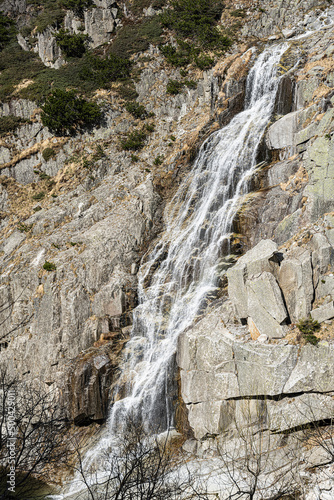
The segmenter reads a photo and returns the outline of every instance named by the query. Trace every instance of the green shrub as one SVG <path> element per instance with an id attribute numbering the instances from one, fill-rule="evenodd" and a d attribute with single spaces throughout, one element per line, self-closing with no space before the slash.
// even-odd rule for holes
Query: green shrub
<path id="1" fill-rule="evenodd" d="M 126 58 L 137 52 L 142 52 L 148 49 L 150 44 L 159 45 L 162 41 L 161 37 L 162 29 L 158 15 L 150 18 L 147 18 L 139 22 L 127 24 L 120 29 L 111 47 L 111 52 L 119 57 Z"/>
<path id="2" fill-rule="evenodd" d="M 85 58 L 84 63 L 79 73 L 80 80 L 84 80 L 94 82 L 95 88 L 109 88 L 110 82 L 122 79 L 128 78 L 130 74 L 131 62 L 127 59 L 111 53 L 107 57 L 103 59 L 96 56 L 90 55 Z"/>
<path id="3" fill-rule="evenodd" d="M 38 16 L 33 22 L 31 26 L 31 32 L 34 27 L 38 33 L 41 33 L 51 26 L 57 29 L 60 28 L 64 18 L 64 11 L 57 7 L 59 6 L 55 2 L 54 6 L 49 6 L 40 14 Z"/>
<path id="4" fill-rule="evenodd" d="M 184 85 L 188 87 L 190 89 L 196 89 L 197 87 L 197 82 L 196 82 L 193 80 L 185 80 L 184 83 Z"/>
<path id="5" fill-rule="evenodd" d="M 174 46 L 168 44 L 160 48 L 160 50 L 165 57 L 168 63 L 176 67 L 180 67 L 189 65 L 193 59 L 193 51 L 191 45 L 185 42 L 179 41 L 177 50 Z"/>
<path id="6" fill-rule="evenodd" d="M 135 118 L 144 120 L 147 116 L 147 112 L 144 106 L 134 101 L 126 103 L 125 107 L 127 111 L 135 117 Z"/>
<path id="7" fill-rule="evenodd" d="M 38 201 L 43 200 L 45 196 L 45 192 L 44 191 L 40 191 L 40 192 L 32 196 L 32 199 Z"/>
<path id="8" fill-rule="evenodd" d="M 10 40 L 14 37 L 15 33 L 15 24 L 13 20 L 4 15 L 0 13 L 0 49 L 1 49 L 7 45 Z"/>
<path id="9" fill-rule="evenodd" d="M 20 222 L 17 227 L 18 230 L 23 233 L 23 232 L 27 233 L 28 232 L 32 229 L 32 224 L 30 225 L 25 224 L 21 222 Z"/>
<path id="10" fill-rule="evenodd" d="M 10 132 L 12 132 L 17 129 L 18 126 L 27 121 L 23 119 L 22 118 L 11 115 L 8 116 L 6 116 L 0 117 L 0 136 L 1 136 Z"/>
<path id="11" fill-rule="evenodd" d="M 183 85 L 183 83 L 179 81 L 170 79 L 167 84 L 166 88 L 166 92 L 172 95 L 176 95 L 180 93 L 182 89 Z"/>
<path id="12" fill-rule="evenodd" d="M 314 335 L 313 334 L 309 334 L 305 336 L 305 340 L 309 343 L 311 343 L 313 345 L 317 345 L 319 343 L 320 339 Z"/>
<path id="13" fill-rule="evenodd" d="M 73 10 L 76 14 L 82 15 L 83 11 L 93 5 L 93 1 L 91 0 L 60 0 L 59 3 L 62 7 L 69 10 Z"/>
<path id="14" fill-rule="evenodd" d="M 216 25 L 220 19 L 223 9 L 223 3 L 219 0 L 172 0 L 170 3 L 170 8 L 166 9 L 160 16 L 162 24 L 167 27 L 174 30 L 180 36 L 192 39 L 204 46 L 218 46 L 221 35 Z"/>
<path id="15" fill-rule="evenodd" d="M 314 332 L 319 331 L 321 327 L 317 320 L 313 320 L 310 316 L 309 318 L 301 320 L 297 323 L 297 326 L 300 331 L 305 335 L 312 334 L 314 334 Z"/>
<path id="16" fill-rule="evenodd" d="M 135 99 L 139 96 L 134 86 L 133 81 L 129 83 L 121 86 L 117 88 L 117 92 L 121 98 L 127 101 L 130 101 Z"/>
<path id="17" fill-rule="evenodd" d="M 318 322 L 319 321 L 313 320 L 310 316 L 309 318 L 301 320 L 297 323 L 297 326 L 300 331 L 304 336 L 304 338 L 307 342 L 312 344 L 313 345 L 317 345 L 320 340 L 319 338 L 314 335 L 315 332 L 320 330 L 321 326 Z"/>
<path id="18" fill-rule="evenodd" d="M 244 18 L 246 17 L 246 13 L 245 13 L 244 9 L 237 9 L 230 12 L 231 17 L 232 16 L 235 17 Z"/>
<path id="19" fill-rule="evenodd" d="M 44 160 L 47 161 L 52 158 L 56 156 L 54 155 L 56 154 L 54 149 L 49 147 L 43 150 L 42 155 Z"/>
<path id="20" fill-rule="evenodd" d="M 154 131 L 155 129 L 155 124 L 153 123 L 146 123 L 145 125 L 145 129 L 150 133 Z"/>
<path id="21" fill-rule="evenodd" d="M 61 49 L 67 58 L 72 57 L 82 57 L 86 50 L 88 39 L 88 35 L 80 34 L 70 34 L 67 30 L 61 29 L 55 37 L 58 45 Z"/>
<path id="22" fill-rule="evenodd" d="M 43 266 L 43 269 L 50 272 L 56 270 L 56 268 L 55 264 L 47 261 L 46 260 Z"/>
<path id="23" fill-rule="evenodd" d="M 139 161 L 140 159 L 137 155 L 133 154 L 131 154 L 131 161 L 135 163 Z"/>
<path id="24" fill-rule="evenodd" d="M 147 134 L 145 130 L 141 129 L 143 130 L 138 131 L 138 130 L 132 132 L 127 136 L 126 140 L 121 140 L 121 145 L 123 150 L 131 150 L 136 151 L 141 149 L 144 147 L 146 138 L 147 138 Z"/>
<path id="25" fill-rule="evenodd" d="M 86 128 L 89 128 L 99 123 L 102 117 L 100 109 L 96 103 L 90 102 L 77 96 L 74 91 L 64 91 L 59 89 L 54 91 L 48 98 L 45 104 L 42 108 L 42 112 L 41 117 L 43 125 L 47 127 L 54 133 L 64 135 L 72 135 Z"/>
<path id="26" fill-rule="evenodd" d="M 153 163 L 154 163 L 154 165 L 158 166 L 162 164 L 164 160 L 164 157 L 162 155 L 158 155 L 155 159 Z"/>
<path id="27" fill-rule="evenodd" d="M 204 71 L 210 69 L 214 64 L 214 59 L 209 56 L 205 54 L 201 54 L 201 55 L 195 58 L 195 63 L 198 68 Z"/>

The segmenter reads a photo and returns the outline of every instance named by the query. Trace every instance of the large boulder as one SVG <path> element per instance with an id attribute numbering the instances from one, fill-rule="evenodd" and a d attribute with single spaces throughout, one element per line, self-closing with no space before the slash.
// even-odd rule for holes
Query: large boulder
<path id="1" fill-rule="evenodd" d="M 316 346 L 307 345 L 301 348 L 296 365 L 289 375 L 282 391 L 285 394 L 292 393 L 311 392 L 327 392 L 334 391 L 334 346 L 330 345 L 320 345 Z"/>
<path id="2" fill-rule="evenodd" d="M 265 271 L 270 272 L 277 266 L 277 260 L 275 259 L 275 255 L 278 249 L 277 244 L 270 240 L 261 240 L 258 244 L 239 259 L 236 265 L 231 268 L 227 271 L 228 283 L 228 291 L 229 297 L 234 304 L 237 316 L 241 319 L 245 319 L 249 316 L 248 311 L 248 297 L 246 283 L 247 280 Z"/>
<path id="3" fill-rule="evenodd" d="M 254 323 L 260 335 L 263 334 L 270 338 L 279 338 L 285 335 L 284 327 L 281 325 L 289 318 L 284 303 L 283 296 L 275 278 L 271 273 L 264 272 L 257 277 L 247 281 L 248 309 L 248 315 Z"/>
<path id="4" fill-rule="evenodd" d="M 291 321 L 296 322 L 309 316 L 312 307 L 312 303 L 314 295 L 312 263 L 310 250 L 300 247 L 294 247 L 289 253 L 285 255 L 279 270 L 278 281 L 284 296 Z"/>
<path id="5" fill-rule="evenodd" d="M 272 345 L 250 344 L 235 343 L 233 347 L 236 365 L 240 395 L 246 397 L 264 395 L 272 396 L 281 394 L 289 377 L 291 372 L 296 364 L 298 356 L 298 350 L 296 346 L 287 345 L 283 346 L 279 345 Z"/>

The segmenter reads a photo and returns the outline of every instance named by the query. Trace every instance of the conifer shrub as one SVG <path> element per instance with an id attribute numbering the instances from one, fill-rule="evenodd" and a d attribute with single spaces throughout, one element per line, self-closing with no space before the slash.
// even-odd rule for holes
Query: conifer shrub
<path id="1" fill-rule="evenodd" d="M 43 269 L 50 272 L 56 270 L 56 268 L 55 264 L 47 261 L 46 260 L 43 266 Z"/>
<path id="2" fill-rule="evenodd" d="M 0 136 L 7 134 L 7 133 L 15 131 L 18 127 L 20 125 L 25 122 L 27 121 L 23 119 L 22 118 L 11 115 L 8 116 L 6 116 L 0 117 Z"/>
<path id="3" fill-rule="evenodd" d="M 317 345 L 320 340 L 319 338 L 314 335 L 314 333 L 320 330 L 321 326 L 318 322 L 319 321 L 313 320 L 310 316 L 309 318 L 300 320 L 297 324 L 297 326 L 300 331 L 304 336 L 304 338 L 307 342 L 312 344 L 313 345 Z"/>
<path id="4" fill-rule="evenodd" d="M 183 85 L 183 83 L 177 80 L 170 79 L 167 84 L 166 88 L 166 92 L 172 95 L 176 95 L 180 93 L 182 89 Z"/>
<path id="5" fill-rule="evenodd" d="M 61 29 L 56 36 L 56 40 L 58 45 L 64 53 L 66 58 L 74 57 L 78 57 L 78 58 L 82 57 L 86 50 L 87 46 L 88 39 L 88 35 L 82 34 L 83 33 L 75 34 L 70 34 L 67 30 Z"/>
<path id="6" fill-rule="evenodd" d="M 38 201 L 39 201 L 45 198 L 45 192 L 43 191 L 41 191 L 32 196 L 32 199 Z"/>
<path id="7" fill-rule="evenodd" d="M 138 96 L 138 94 L 132 81 L 124 85 L 120 85 L 117 89 L 117 93 L 118 93 L 120 97 L 126 101 L 130 101 L 135 100 Z"/>
<path id="8" fill-rule="evenodd" d="M 6 16 L 1 13 L 0 14 L 0 50 L 5 47 L 15 34 L 15 24 L 13 20 Z"/>
<path id="9" fill-rule="evenodd" d="M 100 108 L 96 103 L 90 102 L 76 95 L 75 91 L 68 91 L 57 89 L 47 99 L 42 109 L 41 117 L 43 125 L 47 127 L 54 133 L 61 135 L 73 135 L 81 130 L 86 129 L 98 124 L 102 117 Z"/>
<path id="10" fill-rule="evenodd" d="M 137 151 L 143 148 L 145 144 L 145 141 L 147 137 L 147 132 L 143 129 L 141 130 L 136 130 L 128 134 L 127 138 L 125 140 L 121 140 L 121 146 L 123 150 L 128 150 Z"/>
<path id="11" fill-rule="evenodd" d="M 220 33 L 216 25 L 220 18 L 224 7 L 220 0 L 171 0 L 170 7 L 163 12 L 160 17 L 162 24 L 167 27 L 174 30 L 179 36 L 191 39 L 206 47 L 211 46 L 217 47 L 228 43 Z"/>
<path id="12" fill-rule="evenodd" d="M 135 101 L 131 101 L 126 103 L 125 107 L 127 111 L 135 117 L 135 118 L 143 120 L 148 116 L 148 114 L 144 106 L 139 104 Z"/>
<path id="13" fill-rule="evenodd" d="M 111 82 L 122 79 L 126 79 L 130 77 L 131 62 L 126 58 L 111 53 L 103 59 L 97 56 L 89 55 L 85 58 L 84 63 L 79 73 L 80 79 L 86 81 L 93 82 L 96 88 L 100 87 L 105 88 L 109 88 Z"/>
<path id="14" fill-rule="evenodd" d="M 159 45 L 162 41 L 161 36 L 162 32 L 162 28 L 160 20 L 157 15 L 143 20 L 139 22 L 128 23 L 123 26 L 118 33 L 111 47 L 111 52 L 121 58 L 127 58 L 138 52 L 142 52 L 148 49 L 150 44 Z"/>
<path id="15" fill-rule="evenodd" d="M 48 147 L 43 150 L 42 155 L 44 160 L 47 161 L 52 158 L 55 157 L 55 150 L 52 148 Z"/>
<path id="16" fill-rule="evenodd" d="M 76 14 L 82 15 L 83 11 L 87 9 L 93 5 L 93 0 L 59 0 L 59 5 L 64 8 L 69 10 L 73 10 Z"/>

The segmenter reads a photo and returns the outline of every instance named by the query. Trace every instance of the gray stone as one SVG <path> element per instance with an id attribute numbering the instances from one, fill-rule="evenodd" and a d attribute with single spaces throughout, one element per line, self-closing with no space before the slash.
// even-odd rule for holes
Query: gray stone
<path id="1" fill-rule="evenodd" d="M 26 236 L 24 232 L 20 232 L 16 230 L 14 230 L 11 234 L 4 242 L 1 246 L 1 250 L 7 255 L 11 255 L 11 254 L 26 238 Z"/>
<path id="2" fill-rule="evenodd" d="M 313 280 L 315 285 L 318 283 L 319 276 L 326 273 L 329 269 L 329 267 L 333 259 L 333 248 L 324 234 L 320 233 L 314 234 L 310 243 L 310 247 L 312 251 Z"/>
<path id="3" fill-rule="evenodd" d="M 267 400 L 267 405 L 269 428 L 273 431 L 278 432 L 282 432 L 289 429 L 293 429 L 311 422 L 317 422 L 323 419 L 327 419 L 332 417 L 334 410 L 334 400 L 331 395 L 317 394 L 304 394 L 291 398 L 285 398 L 279 401 Z"/>
<path id="4" fill-rule="evenodd" d="M 297 361 L 298 353 L 297 347 L 288 345 L 286 346 L 275 345 L 247 344 L 234 344 L 234 350 L 240 393 L 241 396 L 276 395 L 281 394 L 286 383 Z"/>
<path id="5" fill-rule="evenodd" d="M 319 346 L 306 345 L 300 349 L 300 353 L 298 357 L 298 361 L 288 378 L 282 392 L 286 394 L 291 393 L 306 392 L 310 391 L 325 392 L 334 391 L 334 346 L 330 345 L 317 345 Z"/>
<path id="6" fill-rule="evenodd" d="M 295 145 L 295 134 L 297 130 L 297 123 L 299 111 L 295 111 L 286 115 L 271 125 L 267 133 L 266 138 L 266 142 L 269 149 L 282 149 L 291 146 Z"/>
<path id="7" fill-rule="evenodd" d="M 318 284 L 316 290 L 316 299 L 320 299 L 327 296 L 332 299 L 334 299 L 334 276 L 331 272 L 329 275 L 324 275 L 319 277 Z"/>
<path id="8" fill-rule="evenodd" d="M 199 371 L 200 370 L 186 371 L 182 370 L 181 373 L 182 395 L 183 399 L 186 404 L 191 404 L 216 401 L 232 398 L 239 397 L 239 390 L 237 376 L 232 373 L 219 373 Z"/>
<path id="9" fill-rule="evenodd" d="M 208 435 L 215 435 L 219 434 L 220 430 L 220 417 L 222 402 L 218 401 L 214 401 L 212 402 L 207 402 L 189 405 L 187 406 L 188 410 L 188 417 L 189 423 L 194 433 L 195 438 L 199 440 Z"/>
<path id="10" fill-rule="evenodd" d="M 311 314 L 312 318 L 320 323 L 327 320 L 332 319 L 334 316 L 334 303 L 333 301 L 329 303 L 322 306 L 311 311 Z"/>
<path id="11" fill-rule="evenodd" d="M 311 261 L 311 255 L 309 251 L 304 248 L 296 247 L 290 250 L 288 254 L 285 255 L 280 267 L 278 278 L 279 285 L 283 293 L 287 308 L 291 321 L 298 322 L 300 319 L 307 318 L 310 313 L 314 294 L 313 283 L 313 277 Z"/>
<path id="12" fill-rule="evenodd" d="M 38 54 L 42 61 L 46 66 L 51 67 L 57 69 L 64 65 L 65 61 L 62 57 L 61 49 L 59 47 L 56 42 L 55 35 L 56 31 L 49 27 L 42 33 L 38 33 L 37 38 L 37 50 Z"/>
<path id="13" fill-rule="evenodd" d="M 108 9 L 94 8 L 90 10 L 85 10 L 84 14 L 85 28 L 85 32 L 90 36 L 91 40 L 91 47 L 94 48 L 100 45 L 109 41 L 111 35 L 115 29 L 116 25 L 112 12 Z"/>
<path id="14" fill-rule="evenodd" d="M 270 338 L 281 338 L 285 334 L 284 329 L 281 325 L 288 317 L 286 309 L 284 305 L 282 294 L 276 281 L 273 275 L 267 272 L 263 272 L 259 277 L 251 279 L 246 282 L 248 301 L 248 315 L 253 321 L 260 335 L 263 334 Z"/>
<path id="15" fill-rule="evenodd" d="M 246 281 L 256 275 L 266 271 L 270 272 L 276 267 L 275 264 L 274 255 L 277 251 L 277 244 L 270 240 L 261 240 L 258 244 L 239 259 L 236 265 L 227 270 L 228 284 L 228 289 L 229 297 L 234 304 L 238 318 L 248 318 L 248 302 Z"/>
<path id="16" fill-rule="evenodd" d="M 177 357 L 177 361 L 180 368 L 184 370 L 192 370 L 196 369 L 204 371 L 208 371 L 235 372 L 235 366 L 233 358 L 233 338 L 225 326 L 221 319 L 221 308 L 218 308 L 207 315 L 192 328 L 180 335 L 178 342 Z"/>
<path id="17" fill-rule="evenodd" d="M 0 103 L 0 116 L 6 116 L 13 115 L 17 117 L 26 118 L 24 119 L 29 119 L 34 112 L 38 108 L 35 102 L 25 99 L 13 99 L 8 102 Z"/>

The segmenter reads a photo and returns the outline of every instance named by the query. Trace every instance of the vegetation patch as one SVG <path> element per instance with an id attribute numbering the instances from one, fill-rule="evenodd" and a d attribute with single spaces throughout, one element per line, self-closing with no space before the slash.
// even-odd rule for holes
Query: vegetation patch
<path id="1" fill-rule="evenodd" d="M 201 69 L 209 69 L 214 64 L 214 59 L 204 54 L 203 50 L 223 51 L 232 45 L 232 41 L 223 31 L 218 25 L 224 7 L 222 2 L 218 0 L 172 0 L 168 9 L 165 9 L 160 18 L 162 25 L 172 30 L 176 33 L 178 46 L 176 47 L 169 45 L 164 46 L 161 50 L 170 64 L 181 67 L 193 63 Z"/>
<path id="2" fill-rule="evenodd" d="M 137 151 L 143 148 L 145 144 L 145 141 L 147 137 L 147 132 L 143 129 L 141 130 L 136 130 L 128 134 L 127 138 L 125 140 L 121 140 L 121 146 L 123 150 L 128 150 Z"/>
<path id="3" fill-rule="evenodd" d="M 318 322 L 319 321 L 314 320 L 310 317 L 306 319 L 304 319 L 299 321 L 297 325 L 298 328 L 303 335 L 305 340 L 313 345 L 317 345 L 320 340 L 319 338 L 314 335 L 314 333 L 320 330 L 321 326 Z"/>
<path id="4" fill-rule="evenodd" d="M 64 53 L 66 58 L 75 57 L 79 58 L 83 56 L 86 51 L 88 40 L 88 35 L 82 34 L 83 33 L 75 34 L 70 34 L 67 30 L 61 29 L 56 35 L 56 40 L 58 45 Z"/>
<path id="5" fill-rule="evenodd" d="M 170 79 L 167 84 L 166 88 L 166 92 L 172 95 L 176 95 L 180 93 L 183 87 L 183 83 L 177 80 Z"/>
<path id="6" fill-rule="evenodd" d="M 131 102 L 126 103 L 125 107 L 127 111 L 135 117 L 135 118 L 143 120 L 148 116 L 148 114 L 145 107 L 134 101 L 129 101 Z"/>
<path id="7" fill-rule="evenodd" d="M 42 112 L 41 117 L 43 125 L 47 127 L 54 133 L 61 135 L 73 135 L 80 131 L 93 126 L 99 123 L 102 117 L 100 109 L 97 104 L 86 100 L 77 96 L 74 91 L 64 91 L 59 89 L 54 91 L 52 95 L 48 97 L 45 104 L 42 108 Z"/>
<path id="8" fill-rule="evenodd" d="M 42 153 L 43 159 L 46 161 L 50 160 L 50 159 L 55 157 L 56 153 L 54 149 L 49 147 L 49 148 L 44 149 Z"/>
<path id="9" fill-rule="evenodd" d="M 227 37 L 222 34 L 217 25 L 224 8 L 223 3 L 219 0 L 171 0 L 170 7 L 161 14 L 160 18 L 163 25 L 175 31 L 178 36 L 189 39 L 203 47 L 208 48 L 219 48 L 223 49 L 230 45 L 231 41 Z"/>
<path id="10" fill-rule="evenodd" d="M 0 117 L 0 136 L 2 136 L 8 133 L 15 131 L 21 124 L 26 122 L 26 120 L 12 115 L 8 115 L 10 116 L 6 116 Z"/>
<path id="11" fill-rule="evenodd" d="M 55 264 L 47 261 L 46 260 L 43 266 L 43 269 L 50 272 L 56 270 L 56 268 Z"/>
<path id="12" fill-rule="evenodd" d="M 130 57 L 132 54 L 144 51 L 148 49 L 150 44 L 158 45 L 162 43 L 162 28 L 160 20 L 158 16 L 155 16 L 136 23 L 129 23 L 123 26 L 117 35 L 111 47 L 111 52 L 119 57 L 126 58 Z"/>
<path id="13" fill-rule="evenodd" d="M 3 49 L 14 36 L 15 34 L 15 24 L 13 20 L 4 15 L 0 13 L 0 50 Z"/>
<path id="14" fill-rule="evenodd" d="M 111 82 L 122 79 L 127 79 L 130 75 L 131 62 L 128 59 L 111 53 L 107 57 L 103 59 L 97 56 L 89 55 L 85 58 L 84 63 L 79 73 L 79 76 L 81 80 L 92 82 L 95 88 L 109 88 Z"/>
<path id="15" fill-rule="evenodd" d="M 39 191 L 41 192 L 37 193 L 34 195 L 32 197 L 33 200 L 39 201 L 45 198 L 45 192 L 43 191 Z"/>

